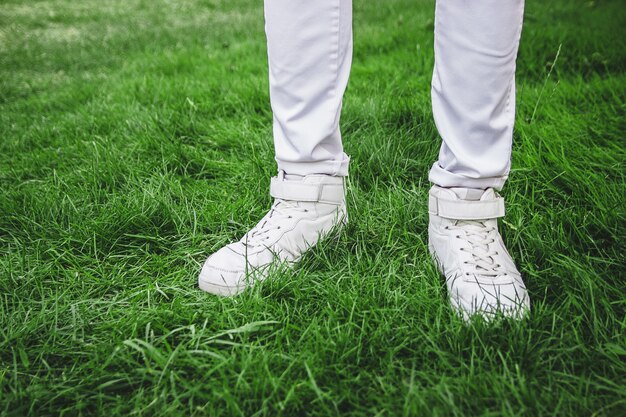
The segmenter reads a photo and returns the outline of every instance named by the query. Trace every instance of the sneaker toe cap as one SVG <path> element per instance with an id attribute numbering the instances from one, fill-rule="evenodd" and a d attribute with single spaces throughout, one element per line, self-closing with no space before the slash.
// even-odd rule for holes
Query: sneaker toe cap
<path id="1" fill-rule="evenodd" d="M 475 315 L 480 315 L 487 319 L 491 319 L 500 314 L 506 317 L 521 318 L 529 311 L 530 307 L 529 298 L 526 290 L 522 283 L 515 282 L 510 284 L 500 285 L 479 285 L 475 283 L 469 283 L 465 282 L 458 285 L 451 293 L 451 300 L 453 307 L 460 311 L 465 319 Z"/>
<path id="2" fill-rule="evenodd" d="M 230 248 L 230 245 L 222 248 L 207 258 L 198 277 L 198 283 L 200 288 L 207 292 L 218 295 L 234 295 L 242 291 L 245 287 L 242 281 L 246 274 L 246 262 L 245 257 L 239 255 Z"/>

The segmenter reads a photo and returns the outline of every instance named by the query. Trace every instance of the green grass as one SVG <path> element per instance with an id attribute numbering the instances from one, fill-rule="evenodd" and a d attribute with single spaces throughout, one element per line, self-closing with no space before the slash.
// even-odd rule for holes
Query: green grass
<path id="1" fill-rule="evenodd" d="M 439 146 L 429 104 L 432 51 L 433 3 L 408 0 L 355 2 L 355 60 L 342 120 L 346 151 L 351 155 L 350 226 L 338 239 L 330 239 L 308 254 L 300 265 L 233 299 L 215 298 L 196 289 L 196 276 L 206 255 L 245 233 L 269 208 L 268 181 L 274 172 L 262 2 L 249 0 L 82 0 L 3 0 L 0 7 L 0 415 L 280 415 L 597 416 L 626 416 L 625 153 L 626 111 L 626 9 L 622 1 L 528 1 L 518 65 L 518 109 L 512 173 L 504 192 L 509 207 L 502 233 L 526 280 L 533 302 L 533 313 L 525 322 L 464 326 L 447 305 L 445 287 L 427 253 L 427 174 Z"/>

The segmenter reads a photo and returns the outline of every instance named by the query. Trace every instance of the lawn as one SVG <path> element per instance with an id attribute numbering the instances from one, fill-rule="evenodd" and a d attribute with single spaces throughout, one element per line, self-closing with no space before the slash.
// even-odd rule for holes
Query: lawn
<path id="1" fill-rule="evenodd" d="M 354 1 L 354 64 L 341 118 L 346 150 L 352 159 L 349 195 L 350 224 L 339 237 L 325 240 L 293 270 L 282 272 L 236 298 L 216 298 L 197 289 L 196 276 L 206 256 L 251 228 L 270 206 L 269 179 L 277 171 L 273 157 L 262 2 L 249 0 L 3 0 L 0 4 L 0 416 L 44 415 L 405 416 L 626 416 L 626 303 L 625 256 L 626 8 L 623 1 L 528 1 L 518 63 L 518 108 L 511 177 L 504 190 L 508 214 L 500 229 L 524 277 L 532 299 L 532 313 L 526 321 L 464 324 L 447 306 L 445 286 L 429 257 L 427 247 L 427 174 L 440 146 L 430 107 L 434 3 L 414 0 Z"/>

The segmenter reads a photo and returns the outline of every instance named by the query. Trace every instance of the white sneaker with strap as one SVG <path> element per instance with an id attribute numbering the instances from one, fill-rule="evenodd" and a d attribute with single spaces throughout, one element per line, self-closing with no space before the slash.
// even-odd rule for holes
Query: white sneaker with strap
<path id="1" fill-rule="evenodd" d="M 270 210 L 255 227 L 245 234 L 240 241 L 227 245 L 208 257 L 204 264 L 198 279 L 199 287 L 203 290 L 213 294 L 225 296 L 236 295 L 259 280 L 266 279 L 272 264 L 291 264 L 297 262 L 305 251 L 316 244 L 321 238 L 333 230 L 344 225 L 347 220 L 345 197 L 345 177 L 335 177 L 327 175 L 310 175 L 306 176 L 286 175 L 282 170 L 278 176 L 271 179 L 270 194 L 275 200 Z"/>
<path id="2" fill-rule="evenodd" d="M 466 320 L 476 314 L 490 319 L 501 313 L 506 317 L 522 318 L 530 308 L 529 297 L 521 276 L 505 247 L 498 229 L 497 218 L 505 216 L 504 201 L 493 189 L 481 190 L 458 188 L 451 189 L 433 186 L 429 194 L 429 249 L 440 270 L 445 277 L 451 304 Z"/>

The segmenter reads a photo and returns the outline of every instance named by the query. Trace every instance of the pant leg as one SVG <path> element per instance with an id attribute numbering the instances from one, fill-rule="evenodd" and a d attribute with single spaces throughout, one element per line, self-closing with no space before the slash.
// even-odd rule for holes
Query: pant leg
<path id="1" fill-rule="evenodd" d="M 269 67 L 270 97 L 273 114 L 273 133 L 278 169 L 290 174 L 306 175 L 311 174 L 347 175 L 349 159 L 343 150 L 339 124 L 342 99 L 348 80 L 352 56 L 352 0 L 265 0 L 264 7 Z"/>
<path id="2" fill-rule="evenodd" d="M 510 168 L 512 137 L 515 113 L 515 65 L 523 19 L 524 0 L 437 0 L 435 19 L 435 64 L 432 82 L 432 103 L 435 122 L 443 141 L 438 160 L 431 169 L 429 178 L 431 182 L 444 187 L 493 188 L 500 189 L 507 179 Z"/>

